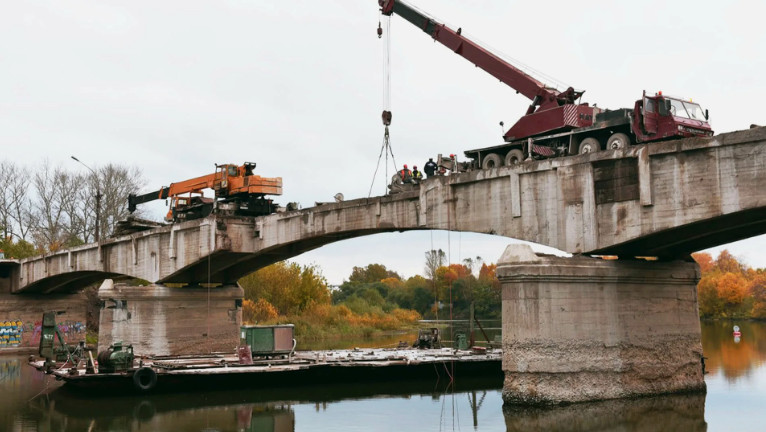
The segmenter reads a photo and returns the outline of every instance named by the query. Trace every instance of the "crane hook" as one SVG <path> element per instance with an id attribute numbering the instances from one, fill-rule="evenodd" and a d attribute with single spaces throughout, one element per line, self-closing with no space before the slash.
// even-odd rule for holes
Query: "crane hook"
<path id="1" fill-rule="evenodd" d="M 381 37 L 382 38 L 383 31 L 380 20 L 379 22 L 379 27 L 377 29 L 377 34 L 380 40 Z"/>

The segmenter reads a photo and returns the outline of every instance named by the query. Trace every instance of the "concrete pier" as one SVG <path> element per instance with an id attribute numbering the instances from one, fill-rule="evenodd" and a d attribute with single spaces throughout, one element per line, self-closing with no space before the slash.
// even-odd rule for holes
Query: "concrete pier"
<path id="1" fill-rule="evenodd" d="M 130 286 L 122 284 L 114 284 L 112 280 L 106 280 L 99 289 L 98 295 L 102 302 L 99 325 L 99 353 L 115 341 L 133 345 L 136 356 L 198 354 L 214 352 L 234 352 L 239 342 L 239 327 L 241 323 L 243 290 L 238 286 L 206 288 L 198 287 L 172 288 L 160 285 L 140 286 Z"/>
<path id="2" fill-rule="evenodd" d="M 705 390 L 701 361 L 702 353 L 696 286 L 699 276 L 698 266 L 692 262 L 623 261 L 578 257 L 567 258 L 536 255 L 528 245 L 510 245 L 498 263 L 497 274 L 502 286 L 504 401 L 509 404 L 556 404 Z"/>

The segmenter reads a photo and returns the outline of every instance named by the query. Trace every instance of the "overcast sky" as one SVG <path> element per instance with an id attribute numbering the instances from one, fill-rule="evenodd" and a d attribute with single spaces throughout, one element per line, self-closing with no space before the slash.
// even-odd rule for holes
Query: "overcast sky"
<path id="1" fill-rule="evenodd" d="M 375 35 L 380 16 L 376 0 L 210 1 L 34 1 L 4 1 L 0 7 L 0 158 L 30 165 L 44 160 L 73 169 L 83 169 L 70 159 L 71 154 L 93 167 L 115 162 L 141 167 L 148 190 L 214 171 L 214 163 L 256 161 L 258 175 L 283 177 L 284 195 L 277 202 L 297 201 L 305 208 L 341 192 L 349 199 L 367 197 L 382 145 L 384 43 Z M 709 109 L 716 133 L 745 129 L 752 123 L 765 124 L 766 66 L 766 3 L 758 1 L 657 1 L 623 2 L 606 1 L 410 0 L 416 6 L 502 54 L 586 92 L 583 100 L 607 108 L 630 107 L 643 90 L 690 98 Z M 501 143 L 499 120 L 512 124 L 525 111 L 528 100 L 437 43 L 396 15 L 391 18 L 391 140 L 396 162 L 422 165 L 428 158 Z M 510 239 L 468 233 L 414 232 L 371 236 L 333 244 L 296 258 L 297 262 L 317 264 L 331 283 L 340 283 L 354 267 L 379 262 L 407 277 L 423 271 L 424 252 L 434 247 L 448 250 L 453 262 L 476 256 L 495 262 Z M 752 266 L 766 267 L 764 237 L 725 246 Z M 373 195 L 383 194 L 389 172 L 375 181 Z M 151 209 L 158 220 L 165 207 Z"/>

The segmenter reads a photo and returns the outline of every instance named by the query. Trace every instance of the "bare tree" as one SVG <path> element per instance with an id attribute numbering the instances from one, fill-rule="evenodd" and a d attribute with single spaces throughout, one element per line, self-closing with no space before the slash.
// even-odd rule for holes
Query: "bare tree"
<path id="1" fill-rule="evenodd" d="M 75 236 L 85 242 L 95 241 L 96 216 L 98 216 L 99 231 L 102 238 L 112 235 L 117 222 L 127 217 L 129 213 L 127 209 L 127 197 L 129 193 L 133 193 L 143 187 L 143 181 L 140 169 L 116 164 L 108 164 L 102 167 L 96 167 L 95 171 L 77 177 L 74 195 L 76 196 L 76 206 L 72 206 L 72 212 L 68 218 L 77 220 L 71 225 Z M 100 203 L 97 203 L 97 198 L 100 194 Z"/>
<path id="2" fill-rule="evenodd" d="M 127 206 L 127 198 L 130 193 L 134 193 L 144 186 L 144 181 L 140 170 L 136 167 L 129 167 L 113 164 L 109 164 L 98 169 L 101 196 L 100 223 L 103 235 L 112 235 L 117 222 L 126 218 L 129 214 Z M 93 191 L 93 198 L 96 191 Z"/>
<path id="3" fill-rule="evenodd" d="M 27 171 L 24 167 L 9 161 L 2 161 L 0 165 L 0 227 L 5 238 L 15 236 L 19 239 L 26 240 L 28 235 L 34 224 L 31 202 L 28 195 L 29 185 Z"/>
<path id="4" fill-rule="evenodd" d="M 426 258 L 426 262 L 425 271 L 427 277 L 433 281 L 435 281 L 436 277 L 436 272 L 439 267 L 443 266 L 446 260 L 446 255 L 444 251 L 440 249 L 436 250 L 430 250 L 425 253 Z"/>
<path id="5" fill-rule="evenodd" d="M 32 238 L 40 249 L 53 250 L 95 240 L 96 221 L 96 196 L 100 193 L 99 227 L 103 238 L 112 234 L 117 222 L 128 216 L 127 195 L 138 190 L 143 186 L 142 174 L 138 168 L 109 164 L 85 174 L 67 171 L 60 167 L 53 167 L 46 161 L 35 165 L 34 171 L 9 161 L 0 161 L 0 237 L 14 236 L 21 240 Z"/>
<path id="6" fill-rule="evenodd" d="M 68 223 L 65 210 L 66 206 L 65 201 L 74 199 L 71 183 L 68 174 L 59 167 L 52 169 L 46 161 L 42 165 L 41 169 L 36 170 L 33 180 L 34 188 L 37 196 L 35 201 L 34 210 L 38 220 L 34 230 L 35 241 L 38 245 L 50 250 L 56 250 L 64 244 L 68 238 L 67 227 Z"/>
<path id="7" fill-rule="evenodd" d="M 8 161 L 0 161 L 0 231 L 2 234 L 2 239 L 10 238 L 12 230 L 11 220 L 12 208 L 10 198 L 10 185 L 12 176 L 12 172 L 14 165 Z"/>
<path id="8" fill-rule="evenodd" d="M 466 258 L 463 260 L 464 266 L 468 269 L 470 274 L 473 274 L 473 269 L 478 266 L 480 268 L 483 263 L 483 259 L 479 256 L 474 257 L 476 258 Z"/>

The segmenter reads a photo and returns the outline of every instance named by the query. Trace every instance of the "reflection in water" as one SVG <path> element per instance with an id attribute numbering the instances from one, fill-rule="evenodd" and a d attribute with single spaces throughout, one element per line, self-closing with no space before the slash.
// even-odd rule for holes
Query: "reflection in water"
<path id="1" fill-rule="evenodd" d="M 703 352 L 706 359 L 706 369 L 711 375 L 722 374 L 728 382 L 735 382 L 766 362 L 766 336 L 763 323 L 743 322 L 737 322 L 741 332 L 740 341 L 735 341 L 736 337 L 733 333 L 733 325 L 731 321 L 716 321 L 701 323 Z"/>
<path id="2" fill-rule="evenodd" d="M 471 409 L 475 428 L 479 422 L 478 413 L 488 393 L 498 395 L 497 400 L 492 400 L 494 410 L 499 410 L 499 390 L 502 384 L 496 379 L 462 379 L 459 384 L 423 382 L 387 383 L 371 385 L 340 384 L 327 388 L 310 387 L 286 389 L 221 391 L 186 394 L 149 395 L 142 397 L 107 397 L 91 398 L 60 388 L 46 395 L 34 398 L 16 418 L 16 424 L 22 423 L 27 426 L 16 430 L 77 431 L 238 431 L 293 432 L 296 428 L 296 406 L 302 406 L 303 430 L 318 430 L 317 422 L 307 422 L 305 408 L 311 405 L 313 411 L 321 415 L 319 422 L 329 424 L 324 430 L 330 430 L 339 423 L 333 416 L 338 408 L 343 409 L 373 400 L 378 412 L 397 411 L 389 408 L 403 402 L 410 405 L 421 396 L 419 403 L 426 404 L 425 416 L 438 415 L 429 426 L 437 426 L 439 411 L 433 411 L 432 400 L 440 404 L 457 401 L 465 408 Z M 413 416 L 406 419 L 396 419 L 416 427 L 423 419 Z M 449 416 L 451 411 L 445 411 L 442 416 Z"/>
<path id="3" fill-rule="evenodd" d="M 258 390 L 227 390 L 181 394 L 150 395 L 145 397 L 107 397 L 91 398 L 68 391 L 57 382 L 27 366 L 24 356 L 0 357 L 0 431 L 26 432 L 31 431 L 281 431 L 431 431 L 452 430 L 475 431 L 515 431 L 538 430 L 567 431 L 653 431 L 657 430 L 710 431 L 735 430 L 739 432 L 763 430 L 763 401 L 766 396 L 766 324 L 744 322 L 702 323 L 703 346 L 709 373 L 706 377 L 708 395 L 680 395 L 579 404 L 546 409 L 534 408 L 502 407 L 500 379 L 468 380 L 457 377 L 454 387 L 445 382 L 396 382 L 359 385 L 339 383 L 330 386 Z M 741 342 L 734 344 L 733 324 L 741 326 Z"/>
<path id="4" fill-rule="evenodd" d="M 558 432 L 573 431 L 615 431 L 654 432 L 658 430 L 700 432 L 708 430 L 704 418 L 705 394 L 689 394 L 646 398 L 615 400 L 571 405 L 549 408 L 527 408 L 506 406 L 503 410 L 506 422 L 506 428 L 508 432 L 541 430 Z"/>
<path id="5" fill-rule="evenodd" d="M 293 432 L 295 428 L 295 416 L 290 403 L 244 403 L 225 405 L 201 405 L 181 407 L 168 410 L 148 399 L 137 401 L 131 400 L 107 399 L 107 407 L 97 403 L 93 406 L 93 401 L 78 400 L 89 414 L 76 416 L 70 409 L 63 409 L 53 400 L 41 397 L 32 404 L 35 415 L 29 416 L 24 423 L 29 426 L 29 430 L 72 431 L 111 431 L 115 432 L 142 431 L 214 431 L 269 432 Z M 122 405 L 122 409 L 108 409 Z M 106 411 L 99 409 L 106 407 Z"/>

